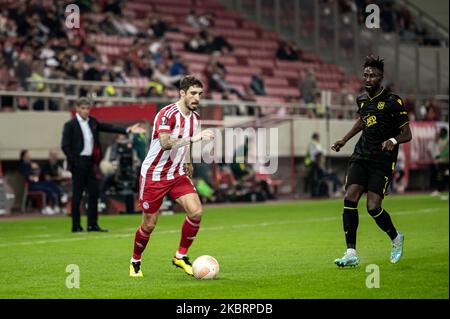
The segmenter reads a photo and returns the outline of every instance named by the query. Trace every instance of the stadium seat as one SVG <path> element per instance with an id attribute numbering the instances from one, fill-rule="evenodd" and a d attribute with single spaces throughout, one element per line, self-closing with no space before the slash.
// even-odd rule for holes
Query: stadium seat
<path id="1" fill-rule="evenodd" d="M 25 213 L 26 212 L 28 212 L 30 207 L 31 207 L 31 202 L 35 202 L 37 207 L 37 208 L 42 209 L 47 206 L 47 201 L 45 192 L 39 191 L 30 191 L 29 188 L 29 183 L 28 181 L 24 181 L 24 186 L 21 205 L 21 211 Z"/>
<path id="2" fill-rule="evenodd" d="M 275 64 L 273 60 L 274 59 L 257 59 L 251 58 L 247 60 L 250 66 L 264 67 L 272 69 L 273 67 L 274 69 Z"/>

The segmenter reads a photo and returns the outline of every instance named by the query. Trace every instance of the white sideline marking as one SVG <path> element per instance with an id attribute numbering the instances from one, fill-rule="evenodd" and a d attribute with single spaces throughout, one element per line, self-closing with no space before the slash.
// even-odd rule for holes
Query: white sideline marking
<path id="1" fill-rule="evenodd" d="M 4 243 L 0 244 L 0 247 L 5 247 L 29 245 L 39 244 L 56 243 L 68 242 L 85 240 L 100 239 L 122 238 L 131 237 L 135 234 L 133 233 L 102 236 L 85 236 L 77 238 L 65 238 L 46 240 L 29 241 L 23 242 Z M 318 222 L 341 220 L 342 216 L 332 217 L 316 218 L 293 221 L 266 222 L 250 224 L 238 224 L 229 226 L 232 228 L 239 228 L 262 227 L 276 225 L 297 224 L 301 223 Z M 410 211 L 397 211 L 394 215 L 408 215 L 420 213 L 433 213 L 440 210 L 440 208 L 429 208 Z M 224 225 L 216 227 L 206 227 L 200 229 L 203 231 L 212 231 L 225 229 Z M 177 229 L 175 230 L 167 230 L 157 231 L 157 234 L 171 234 L 181 232 Z M 360 218 L 370 218 L 368 214 L 361 215 Z M 35 237 L 44 237 L 50 235 L 35 235 Z"/>

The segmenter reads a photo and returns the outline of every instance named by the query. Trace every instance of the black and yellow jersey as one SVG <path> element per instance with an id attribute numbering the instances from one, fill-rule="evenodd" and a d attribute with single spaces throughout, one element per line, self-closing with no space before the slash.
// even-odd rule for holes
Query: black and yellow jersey
<path id="1" fill-rule="evenodd" d="M 383 161 L 395 162 L 398 154 L 398 143 L 392 151 L 382 151 L 382 143 L 391 138 L 398 136 L 401 127 L 407 124 L 409 120 L 403 101 L 400 97 L 383 88 L 376 96 L 371 97 L 366 93 L 357 97 L 356 101 L 358 108 L 357 112 L 360 116 L 362 127 L 362 134 L 356 145 L 352 158 L 359 159 L 366 159 L 376 161 Z"/>

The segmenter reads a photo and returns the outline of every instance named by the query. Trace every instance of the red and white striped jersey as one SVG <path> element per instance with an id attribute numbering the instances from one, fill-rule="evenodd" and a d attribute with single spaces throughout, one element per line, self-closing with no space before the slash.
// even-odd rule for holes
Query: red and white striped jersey
<path id="1" fill-rule="evenodd" d="M 159 111 L 155 117 L 150 148 L 141 168 L 141 177 L 148 181 L 158 181 L 171 180 L 177 177 L 185 174 L 183 167 L 187 153 L 189 150 L 189 145 L 169 150 L 163 150 L 160 144 L 158 134 L 162 132 L 170 133 L 171 139 L 179 139 L 187 137 L 192 137 L 197 130 L 200 124 L 200 117 L 198 113 L 194 111 L 190 112 L 190 116 L 186 116 L 181 112 L 177 102 L 164 107 Z"/>

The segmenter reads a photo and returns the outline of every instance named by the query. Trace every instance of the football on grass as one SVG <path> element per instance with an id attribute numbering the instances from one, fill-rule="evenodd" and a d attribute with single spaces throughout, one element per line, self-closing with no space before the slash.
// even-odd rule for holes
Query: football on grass
<path id="1" fill-rule="evenodd" d="M 204 255 L 195 259 L 192 266 L 194 276 L 198 279 L 212 279 L 216 278 L 219 272 L 219 264 L 217 260 L 213 257 L 208 255 Z"/>

